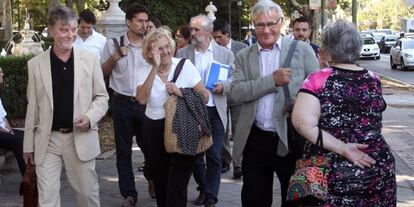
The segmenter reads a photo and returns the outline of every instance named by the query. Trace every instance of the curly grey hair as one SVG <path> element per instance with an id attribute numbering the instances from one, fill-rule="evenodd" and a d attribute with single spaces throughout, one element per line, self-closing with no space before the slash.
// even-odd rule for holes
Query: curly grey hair
<path id="1" fill-rule="evenodd" d="M 322 48 L 326 50 L 331 56 L 333 62 L 340 63 L 355 63 L 359 58 L 362 47 L 363 42 L 361 37 L 356 28 L 354 24 L 344 20 L 339 20 L 332 24 L 326 25 L 323 32 L 322 41 Z"/>

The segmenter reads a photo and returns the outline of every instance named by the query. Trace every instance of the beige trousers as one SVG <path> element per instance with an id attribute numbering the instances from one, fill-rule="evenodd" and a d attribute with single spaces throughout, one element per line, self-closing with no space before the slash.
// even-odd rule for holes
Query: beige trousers
<path id="1" fill-rule="evenodd" d="M 76 152 L 73 133 L 64 134 L 52 131 L 44 161 L 41 165 L 36 165 L 36 170 L 38 182 L 39 200 L 39 207 L 60 207 L 60 190 L 62 166 L 64 165 L 68 181 L 74 193 L 78 207 L 100 207 L 99 194 L 99 188 L 97 175 L 95 169 L 95 161 L 94 159 L 84 162 L 79 159 Z"/>

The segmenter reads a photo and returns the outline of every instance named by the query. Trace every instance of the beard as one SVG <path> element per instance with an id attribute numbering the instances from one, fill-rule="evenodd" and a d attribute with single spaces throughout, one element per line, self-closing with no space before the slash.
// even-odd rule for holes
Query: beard
<path id="1" fill-rule="evenodd" d="M 191 41 L 192 45 L 197 46 L 198 46 L 204 43 L 206 41 L 201 37 L 197 37 L 193 36 L 191 39 Z"/>

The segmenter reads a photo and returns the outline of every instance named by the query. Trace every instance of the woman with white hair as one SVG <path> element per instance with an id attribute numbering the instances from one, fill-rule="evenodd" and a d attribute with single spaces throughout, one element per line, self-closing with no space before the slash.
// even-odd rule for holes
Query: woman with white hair
<path id="1" fill-rule="evenodd" d="M 396 206 L 396 190 L 395 161 L 388 145 L 381 134 L 382 124 L 382 113 L 386 108 L 386 104 L 382 96 L 380 77 L 370 71 L 360 67 L 356 64 L 362 47 L 362 40 L 354 25 L 348 22 L 340 20 L 333 24 L 326 27 L 323 34 L 322 45 L 319 55 L 322 61 L 329 63 L 328 67 L 308 76 L 298 94 L 292 116 L 293 124 L 300 134 L 314 144 L 317 140 L 319 127 L 322 131 L 324 155 L 330 158 L 331 167 L 328 179 L 328 195 L 326 200 L 321 202 L 319 206 L 388 206 Z"/>
<path id="2" fill-rule="evenodd" d="M 203 95 L 204 101 L 208 99 L 208 94 L 195 67 L 189 60 L 185 60 L 181 70 L 175 83 L 171 81 L 177 68 L 180 63 L 180 59 L 173 57 L 175 49 L 175 43 L 171 36 L 171 32 L 165 28 L 161 27 L 151 32 L 145 37 L 142 50 L 144 59 L 153 66 L 143 85 L 137 87 L 137 94 L 136 98 L 140 104 L 146 104 L 145 117 L 143 131 L 144 145 L 148 153 L 147 160 L 154 183 L 157 206 L 162 207 L 167 206 L 182 207 L 186 206 L 187 200 L 187 186 L 194 167 L 196 156 L 173 153 L 167 153 L 164 146 L 165 104 L 170 94 L 182 97 L 184 95 L 179 88 L 191 88 Z M 200 104 L 204 107 L 204 102 Z"/>

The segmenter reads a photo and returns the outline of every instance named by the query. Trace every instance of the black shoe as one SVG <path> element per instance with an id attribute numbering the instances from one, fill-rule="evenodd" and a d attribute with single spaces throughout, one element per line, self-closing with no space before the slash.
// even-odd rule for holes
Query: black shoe
<path id="1" fill-rule="evenodd" d="M 200 191 L 199 195 L 198 196 L 193 202 L 194 205 L 200 206 L 204 204 L 205 194 L 205 193 Z"/>
<path id="2" fill-rule="evenodd" d="M 234 167 L 233 174 L 233 178 L 236 179 L 240 179 L 242 175 L 242 168 L 240 167 Z"/>
<path id="3" fill-rule="evenodd" d="M 215 203 L 214 200 L 210 199 L 209 199 L 205 202 L 204 206 L 207 207 L 215 207 Z"/>
<path id="4" fill-rule="evenodd" d="M 228 164 L 223 163 L 222 166 L 222 168 L 221 173 L 225 173 L 229 171 L 230 169 L 230 165 Z"/>

